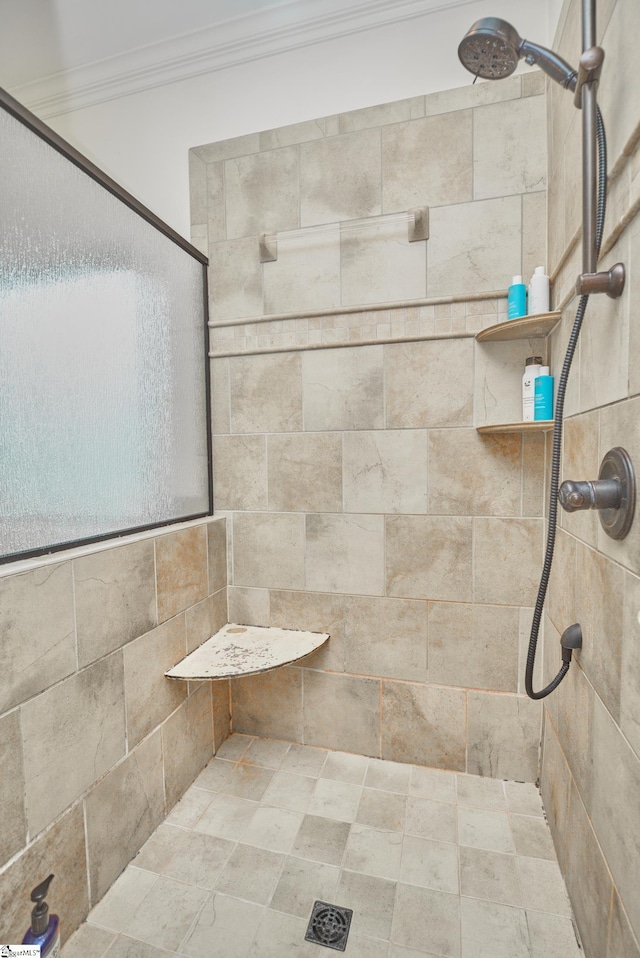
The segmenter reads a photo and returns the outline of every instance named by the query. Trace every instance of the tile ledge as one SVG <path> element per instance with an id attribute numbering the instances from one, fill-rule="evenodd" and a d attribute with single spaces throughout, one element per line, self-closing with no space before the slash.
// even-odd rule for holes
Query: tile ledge
<path id="1" fill-rule="evenodd" d="M 227 517 L 214 514 L 191 520 L 169 524 L 127 535 L 117 536 L 97 542 L 58 551 L 47 554 L 0 565 L 0 579 L 13 575 L 20 574 L 85 556 L 114 549 L 129 544 L 166 535 L 210 523 L 214 521 L 222 521 Z"/>

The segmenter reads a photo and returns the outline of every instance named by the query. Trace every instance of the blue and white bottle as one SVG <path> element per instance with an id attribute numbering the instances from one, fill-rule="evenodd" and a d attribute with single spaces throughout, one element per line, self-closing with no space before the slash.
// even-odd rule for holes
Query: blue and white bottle
<path id="1" fill-rule="evenodd" d="M 31 900 L 36 903 L 31 914 L 31 925 L 23 939 L 22 945 L 39 945 L 41 958 L 60 958 L 60 936 L 59 919 L 57 915 L 49 915 L 49 909 L 45 899 L 50 884 L 55 875 L 51 874 L 31 892 Z"/>

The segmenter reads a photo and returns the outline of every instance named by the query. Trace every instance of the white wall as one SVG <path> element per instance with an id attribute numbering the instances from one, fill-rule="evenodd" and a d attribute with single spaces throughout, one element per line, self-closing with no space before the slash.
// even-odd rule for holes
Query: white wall
<path id="1" fill-rule="evenodd" d="M 472 81 L 459 63 L 456 50 L 460 39 L 475 20 L 486 15 L 501 16 L 514 23 L 521 35 L 547 44 L 550 32 L 546 5 L 538 0 L 477 0 L 437 13 L 302 48 L 167 85 L 52 118 L 46 122 L 179 232 L 189 236 L 187 151 L 192 146 L 348 110 L 460 86 Z"/>
<path id="2" fill-rule="evenodd" d="M 548 14 L 549 36 L 548 35 L 549 44 L 555 48 L 556 44 L 555 39 L 558 26 L 560 22 L 562 11 L 566 5 L 568 8 L 569 0 L 548 0 Z"/>

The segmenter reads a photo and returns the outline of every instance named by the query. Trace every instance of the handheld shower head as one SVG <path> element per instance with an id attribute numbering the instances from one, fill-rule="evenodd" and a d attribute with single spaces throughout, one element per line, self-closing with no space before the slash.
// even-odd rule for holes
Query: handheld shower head
<path id="1" fill-rule="evenodd" d="M 522 42 L 516 30 L 507 22 L 498 18 L 486 17 L 476 22 L 465 35 L 458 48 L 458 56 L 464 67 L 473 74 L 484 79 L 501 79 L 510 76 L 516 69 L 520 55 L 519 50 Z"/>
<path id="2" fill-rule="evenodd" d="M 461 42 L 458 49 L 459 58 L 464 67 L 473 74 L 484 79 L 501 79 L 510 76 L 515 70 L 520 58 L 524 58 L 529 65 L 537 65 L 553 79 L 564 87 L 574 91 L 576 86 L 577 72 L 566 61 L 553 51 L 532 42 L 522 39 L 512 25 L 500 18 L 486 17 L 474 23 Z"/>

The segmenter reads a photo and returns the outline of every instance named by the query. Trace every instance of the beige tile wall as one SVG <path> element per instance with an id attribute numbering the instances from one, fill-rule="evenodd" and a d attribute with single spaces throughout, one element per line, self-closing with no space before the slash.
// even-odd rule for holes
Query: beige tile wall
<path id="1" fill-rule="evenodd" d="M 637 518 L 628 537 L 620 543 L 606 537 L 595 514 L 563 514 L 549 599 L 544 661 L 547 680 L 558 670 L 558 635 L 575 620 L 583 625 L 584 649 L 576 655 L 568 678 L 545 703 L 542 793 L 587 958 L 639 958 L 640 912 L 638 905 L 638 848 L 640 844 L 640 805 L 636 799 L 640 777 L 640 671 L 638 666 L 640 591 L 640 524 Z M 636 309 L 639 227 L 637 170 L 640 127 L 640 96 L 633 80 L 640 27 L 640 9 L 634 0 L 597 0 L 598 37 L 607 55 L 598 97 L 608 135 L 611 181 L 601 269 L 621 259 L 627 266 L 627 289 L 618 301 L 592 296 L 571 376 L 567 407 L 571 418 L 566 422 L 563 478 L 596 478 L 601 458 L 615 444 L 628 449 L 638 467 L 640 460 L 637 358 L 640 326 Z M 549 90 L 549 241 L 552 271 L 556 267 L 580 223 L 580 118 L 567 94 L 555 85 Z M 581 3 L 571 0 L 565 4 L 554 47 L 568 60 L 576 63 L 580 53 Z M 551 338 L 551 361 L 557 375 L 574 317 L 575 299 L 566 308 L 561 326 Z M 557 273 L 556 290 L 569 290 L 579 269 L 580 247 Z"/>
<path id="2" fill-rule="evenodd" d="M 231 621 L 329 631 L 330 644 L 299 665 L 232 683 L 234 729 L 404 761 L 531 781 L 537 779 L 541 709 L 521 695 L 521 660 L 541 560 L 544 445 L 536 436 L 479 437 L 475 423 L 517 418 L 523 359 L 545 343 L 510 343 L 507 352 L 478 352 L 474 332 L 505 317 L 504 289 L 513 276 L 545 261 L 546 96 L 538 74 L 372 108 L 192 150 L 194 240 L 209 236 L 213 322 L 233 323 L 211 328 L 216 506 L 228 515 Z M 407 244 L 405 228 L 383 226 L 384 216 L 426 204 L 430 209 L 430 241 Z M 375 231 L 308 233 L 301 239 L 287 241 L 287 229 L 381 216 Z M 258 232 L 279 230 L 277 263 L 258 264 Z M 289 312 L 292 316 L 257 322 L 261 316 Z M 333 307 L 330 316 L 304 314 Z M 402 301 L 391 309 L 366 307 Z M 404 302 L 431 297 L 421 306 Z"/>
<path id="3" fill-rule="evenodd" d="M 236 441 L 248 476 L 244 488 L 261 504 L 252 509 L 241 493 L 228 508 L 232 533 L 230 619 L 249 623 L 330 631 L 329 649 L 276 675 L 248 678 L 233 684 L 233 720 L 235 729 L 402 760 L 531 780 L 537 778 L 540 710 L 519 694 L 520 620 L 535 594 L 542 545 L 541 490 L 538 484 L 536 509 L 526 491 L 522 436 L 481 439 L 472 426 L 473 351 L 449 361 L 450 349 L 460 344 L 446 340 L 419 344 L 410 357 L 404 343 L 303 353 L 289 395 L 302 397 L 300 414 L 307 429 L 255 434 L 256 458 L 243 456 L 247 434 L 216 436 L 225 453 L 215 464 L 216 481 L 226 490 L 236 469 L 230 461 Z M 237 401 L 244 404 L 247 379 L 264 389 L 263 411 L 270 404 L 283 370 L 276 355 L 214 360 L 214 373 L 229 364 L 231 422 Z M 442 388 L 438 371 L 448 368 L 449 406 L 431 391 Z M 272 422 L 282 425 L 285 417 L 272 407 Z M 479 469 L 480 479 L 464 479 Z M 242 377 L 232 367 L 242 363 Z"/>
<path id="4" fill-rule="evenodd" d="M 210 314 L 212 322 L 335 307 L 505 290 L 515 273 L 529 274 L 545 260 L 544 212 L 546 187 L 545 92 L 538 72 L 526 77 L 514 76 L 500 85 L 489 83 L 411 99 L 191 149 L 190 164 L 192 187 L 192 239 L 210 256 Z M 386 222 L 385 217 L 417 206 L 430 208 L 430 239 L 426 242 L 407 243 L 407 227 Z M 258 234 L 278 231 L 278 262 L 259 263 Z M 339 223 L 373 217 L 375 229 L 339 232 Z M 292 230 L 310 227 L 304 236 L 287 236 Z M 327 233 L 312 229 L 330 224 L 337 228 Z"/>
<path id="5" fill-rule="evenodd" d="M 6 566 L 0 579 L 2 690 L 0 701 L 0 808 L 0 939 L 16 942 L 23 937 L 31 889 L 51 871 L 57 875 L 48 897 L 52 911 L 60 915 L 65 939 L 73 932 L 199 773 L 229 731 L 229 684 L 187 684 L 166 680 L 164 673 L 226 622 L 226 519 L 217 518 L 174 531 L 161 530 L 147 538 L 108 546 L 92 553 L 50 562 L 16 575 Z"/>

